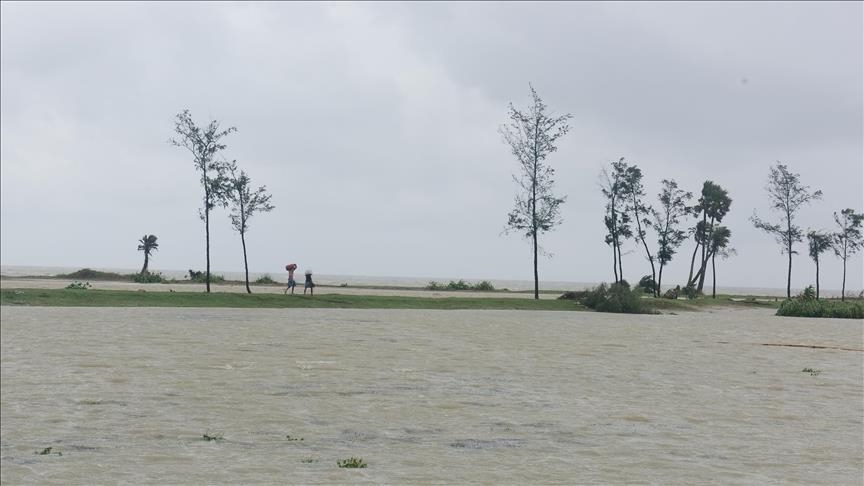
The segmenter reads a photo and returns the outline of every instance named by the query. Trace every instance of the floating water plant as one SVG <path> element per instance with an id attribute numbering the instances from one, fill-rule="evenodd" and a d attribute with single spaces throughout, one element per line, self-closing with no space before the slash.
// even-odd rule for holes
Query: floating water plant
<path id="1" fill-rule="evenodd" d="M 46 447 L 42 451 L 38 451 L 34 454 L 41 455 L 55 455 L 62 456 L 62 453 L 58 451 L 59 452 L 52 452 L 53 447 Z"/>
<path id="2" fill-rule="evenodd" d="M 367 465 L 362 458 L 350 456 L 350 458 L 341 460 L 337 460 L 337 466 L 341 468 L 366 468 Z"/>
<path id="3" fill-rule="evenodd" d="M 809 373 L 812 375 L 810 376 L 816 376 L 822 373 L 822 371 L 823 370 L 810 368 L 803 368 L 802 372 Z"/>
<path id="4" fill-rule="evenodd" d="M 286 435 L 286 438 L 290 441 L 302 441 L 305 440 L 301 437 L 293 437 L 289 435 Z"/>
<path id="5" fill-rule="evenodd" d="M 205 432 L 203 435 L 203 439 L 207 441 L 217 441 L 224 440 L 223 434 L 221 433 L 215 433 Z"/>

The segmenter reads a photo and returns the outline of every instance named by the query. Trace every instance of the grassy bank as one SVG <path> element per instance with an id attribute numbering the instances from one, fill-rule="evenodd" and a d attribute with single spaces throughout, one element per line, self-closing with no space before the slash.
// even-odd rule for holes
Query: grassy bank
<path id="1" fill-rule="evenodd" d="M 397 296 L 378 296 L 323 294 L 313 296 L 270 294 L 216 293 L 190 292 L 154 292 L 107 290 L 45 289 L 3 289 L 0 293 L 0 305 L 99 307 L 219 307 L 242 308 L 350 308 L 403 309 L 489 309 L 512 310 L 554 310 L 565 311 L 584 310 L 583 306 L 572 301 L 558 300 L 541 300 L 487 297 L 479 298 L 456 297 L 452 298 L 432 298 Z"/>

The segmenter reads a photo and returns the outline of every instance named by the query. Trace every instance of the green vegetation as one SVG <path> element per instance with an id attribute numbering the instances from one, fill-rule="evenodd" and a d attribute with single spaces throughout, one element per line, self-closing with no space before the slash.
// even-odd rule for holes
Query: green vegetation
<path id="1" fill-rule="evenodd" d="M 431 280 L 425 288 L 427 290 L 441 290 L 458 291 L 463 290 L 486 291 L 494 291 L 495 287 L 490 282 L 485 280 L 475 284 L 471 284 L 461 279 L 457 282 L 452 280 L 447 284 L 439 283 Z"/>
<path id="2" fill-rule="evenodd" d="M 62 456 L 62 453 L 58 451 L 56 452 L 52 452 L 53 448 L 54 447 L 46 447 L 40 451 L 36 451 L 35 454 L 40 455 L 53 455 Z"/>
<path id="3" fill-rule="evenodd" d="M 367 463 L 361 458 L 351 456 L 349 459 L 337 460 L 337 466 L 341 468 L 367 468 Z"/>
<path id="4" fill-rule="evenodd" d="M 188 276 L 183 278 L 188 278 L 189 281 L 196 283 L 207 283 L 207 274 L 201 271 L 197 271 L 190 269 L 188 272 Z M 210 274 L 210 283 L 224 283 L 225 279 L 223 275 Z"/>
<path id="5" fill-rule="evenodd" d="M 86 268 L 67 274 L 58 274 L 55 278 L 68 279 L 96 280 L 117 281 L 127 281 L 131 279 L 131 275 L 124 275 L 112 272 L 104 272 Z"/>
<path id="6" fill-rule="evenodd" d="M 302 441 L 305 440 L 301 437 L 293 437 L 289 435 L 286 435 L 286 439 L 287 439 L 290 441 Z"/>
<path id="7" fill-rule="evenodd" d="M 631 290 L 628 284 L 622 281 L 622 283 L 616 283 L 608 286 L 604 283 L 586 293 L 580 302 L 587 307 L 600 312 L 625 313 L 641 314 L 650 313 L 656 313 L 646 303 L 642 298 L 644 291 L 640 288 Z"/>
<path id="8" fill-rule="evenodd" d="M 490 297 L 462 297 L 430 298 L 421 297 L 320 294 L 313 298 L 297 295 L 292 298 L 287 298 L 281 294 L 243 294 L 228 292 L 216 292 L 209 294 L 198 292 L 145 292 L 114 290 L 91 290 L 87 292 L 59 289 L 4 289 L 0 290 L 0 305 L 103 307 L 211 307 L 234 308 L 351 308 L 430 309 L 489 309 L 512 310 L 551 310 L 570 311 L 583 309 L 582 305 L 572 301 L 547 299 L 535 300 L 524 298 Z"/>
<path id="9" fill-rule="evenodd" d="M 65 289 L 76 290 L 86 290 L 91 287 L 92 287 L 90 283 L 89 282 L 85 282 L 75 281 L 66 286 Z"/>
<path id="10" fill-rule="evenodd" d="M 217 433 L 205 432 L 202 436 L 203 440 L 208 441 L 219 441 L 224 440 L 224 437 L 222 433 Z"/>
<path id="11" fill-rule="evenodd" d="M 803 368 L 802 372 L 809 373 L 813 376 L 817 376 L 823 372 L 821 371 L 823 370 L 810 368 Z"/>
<path id="12" fill-rule="evenodd" d="M 864 301 L 853 301 L 849 300 L 845 301 L 823 299 L 817 300 L 786 300 L 781 303 L 776 315 L 781 316 L 802 317 L 835 318 L 864 319 Z"/>
<path id="13" fill-rule="evenodd" d="M 255 282 L 257 284 L 263 284 L 261 285 L 270 284 L 274 284 L 278 283 L 271 278 L 269 274 L 265 274 L 257 279 Z"/>
<path id="14" fill-rule="evenodd" d="M 162 283 L 167 281 L 160 272 L 153 273 L 147 272 L 145 273 L 132 274 L 132 280 L 137 283 Z"/>

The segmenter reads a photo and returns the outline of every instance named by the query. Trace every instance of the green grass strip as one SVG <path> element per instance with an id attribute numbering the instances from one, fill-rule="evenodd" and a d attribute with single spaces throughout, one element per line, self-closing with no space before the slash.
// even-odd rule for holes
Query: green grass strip
<path id="1" fill-rule="evenodd" d="M 184 292 L 106 290 L 48 289 L 3 289 L 0 293 L 0 305 L 17 306 L 92 307 L 210 307 L 233 308 L 350 308 L 373 309 L 448 309 L 549 310 L 567 311 L 586 310 L 583 306 L 573 301 L 561 300 L 483 297 L 432 298 L 401 296 L 380 296 L 321 294 L 313 296 L 272 294 L 263 294 Z"/>

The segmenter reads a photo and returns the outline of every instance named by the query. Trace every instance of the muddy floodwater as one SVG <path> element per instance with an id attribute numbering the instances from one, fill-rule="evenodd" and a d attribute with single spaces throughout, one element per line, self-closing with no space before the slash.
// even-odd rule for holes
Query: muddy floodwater
<path id="1" fill-rule="evenodd" d="M 0 457 L 3 484 L 329 484 L 337 483 L 436 484 L 797 484 L 854 485 L 864 483 L 864 389 L 862 385 L 862 321 L 780 318 L 765 310 L 731 310 L 651 316 L 632 316 L 571 312 L 286 309 L 36 308 L 2 306 L 2 385 Z M 369 465 L 363 469 L 341 469 L 336 461 L 359 456 Z"/>

